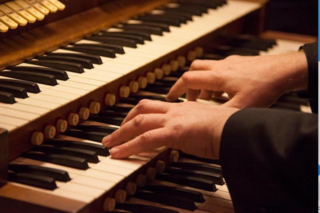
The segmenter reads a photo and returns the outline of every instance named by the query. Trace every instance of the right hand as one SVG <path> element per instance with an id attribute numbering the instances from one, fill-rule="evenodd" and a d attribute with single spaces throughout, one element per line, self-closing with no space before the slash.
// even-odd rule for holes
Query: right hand
<path id="1" fill-rule="evenodd" d="M 220 61 L 202 60 L 197 60 L 192 63 L 190 71 L 185 73 L 175 84 L 171 89 L 167 95 L 167 100 L 171 101 L 175 100 L 186 92 L 188 101 L 194 101 L 198 98 L 208 100 L 212 98 L 213 94 L 221 94 L 226 91 L 230 99 L 224 106 L 239 108 L 252 107 L 267 107 L 271 105 L 284 93 L 291 91 L 303 90 L 307 88 L 308 82 L 308 66 L 305 54 L 301 51 L 296 53 L 289 53 L 281 55 L 245 57 L 241 56 L 232 56 Z"/>

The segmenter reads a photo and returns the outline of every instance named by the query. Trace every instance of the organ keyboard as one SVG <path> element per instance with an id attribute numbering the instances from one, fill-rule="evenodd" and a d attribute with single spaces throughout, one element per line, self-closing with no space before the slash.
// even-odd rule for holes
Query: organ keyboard
<path id="1" fill-rule="evenodd" d="M 261 24 L 264 6 L 264 2 L 213 0 L 215 1 L 193 1 L 143 0 L 133 3 L 127 0 L 106 2 L 101 1 L 81 1 L 78 8 L 73 2 L 61 1 L 65 10 L 45 19 L 48 24 L 39 22 L 1 35 L 0 58 L 0 128 L 5 129 L 0 131 L 0 185 L 0 205 L 4 212 L 94 212 L 113 211 L 115 207 L 120 210 L 131 212 L 233 212 L 231 199 L 224 181 L 219 165 L 192 159 L 188 156 L 182 157 L 178 164 L 178 152 L 161 148 L 147 151 L 123 160 L 110 159 L 108 150 L 101 145 L 101 139 L 118 128 L 128 111 L 142 99 L 146 98 L 165 101 L 163 97 L 170 87 L 195 59 L 220 59 L 232 54 L 253 55 L 296 50 L 302 43 L 292 41 L 263 39 L 256 37 L 261 34 Z M 281 98 L 273 107 L 308 111 L 307 103 L 291 94 Z M 210 104 L 219 104 L 227 99 L 203 101 Z M 26 1 L 36 4 L 43 1 Z M 239 37 L 243 33 L 253 35 Z M 182 97 L 179 101 L 185 101 Z"/>

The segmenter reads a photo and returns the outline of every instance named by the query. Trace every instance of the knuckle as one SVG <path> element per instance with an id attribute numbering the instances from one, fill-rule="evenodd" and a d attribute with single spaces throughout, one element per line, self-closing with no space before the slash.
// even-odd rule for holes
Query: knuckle
<path id="1" fill-rule="evenodd" d="M 191 65 L 190 68 L 190 70 L 195 70 L 199 63 L 201 63 L 201 60 L 197 59 L 198 60 L 194 60 Z"/>
<path id="2" fill-rule="evenodd" d="M 150 147 L 151 144 L 150 144 L 152 141 L 152 136 L 150 132 L 146 132 L 141 135 L 139 137 L 140 140 L 139 140 L 141 144 L 141 146 L 148 147 Z"/>
<path id="3" fill-rule="evenodd" d="M 183 74 L 182 77 L 181 77 L 184 82 L 190 82 L 192 80 L 189 74 L 189 72 L 187 72 Z"/>
<path id="4" fill-rule="evenodd" d="M 137 127 L 141 126 L 145 116 L 142 114 L 140 114 L 136 116 L 133 120 L 133 124 L 136 128 Z"/>

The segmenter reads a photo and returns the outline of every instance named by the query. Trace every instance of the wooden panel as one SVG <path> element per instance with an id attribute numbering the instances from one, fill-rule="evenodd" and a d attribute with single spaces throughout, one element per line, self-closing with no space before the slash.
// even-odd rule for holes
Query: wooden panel
<path id="1" fill-rule="evenodd" d="M 6 183 L 7 179 L 7 173 L 8 155 L 9 150 L 8 143 L 8 134 L 6 130 L 0 129 L 0 187 Z"/>

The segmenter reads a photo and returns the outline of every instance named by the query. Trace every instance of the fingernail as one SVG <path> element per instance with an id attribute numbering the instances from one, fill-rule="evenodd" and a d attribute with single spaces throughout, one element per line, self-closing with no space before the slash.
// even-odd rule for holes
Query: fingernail
<path id="1" fill-rule="evenodd" d="M 119 148 L 112 148 L 110 151 L 111 156 L 113 157 L 117 157 L 117 154 L 118 156 L 120 152 Z"/>
<path id="2" fill-rule="evenodd" d="M 109 134 L 108 136 L 104 137 L 102 142 L 104 146 L 106 146 L 110 143 L 111 137 Z"/>

